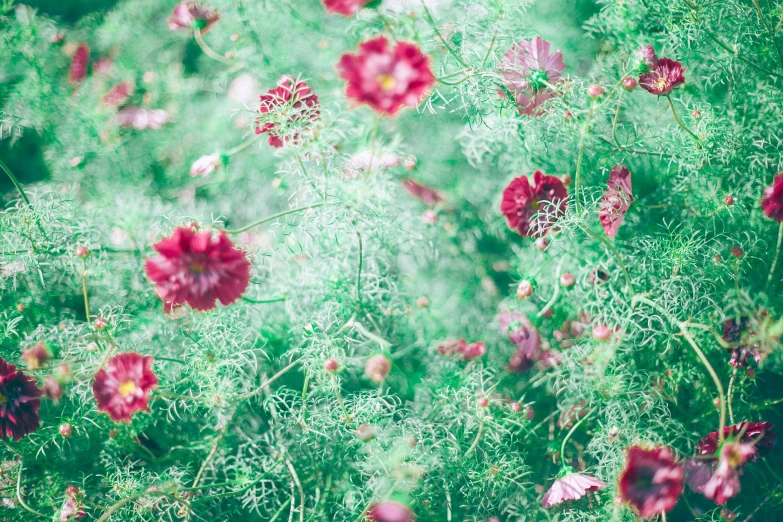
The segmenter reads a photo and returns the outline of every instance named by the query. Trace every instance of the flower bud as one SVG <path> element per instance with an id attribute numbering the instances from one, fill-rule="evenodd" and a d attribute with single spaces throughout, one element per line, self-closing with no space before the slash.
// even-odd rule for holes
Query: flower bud
<path id="1" fill-rule="evenodd" d="M 105 329 L 108 325 L 108 320 L 102 317 L 97 317 L 94 322 L 94 325 L 97 330 L 101 331 Z"/>
<path id="2" fill-rule="evenodd" d="M 724 203 L 728 206 L 729 206 L 733 205 L 735 201 L 732 195 L 726 195 L 724 198 Z"/>
<path id="3" fill-rule="evenodd" d="M 600 85 L 596 84 L 590 84 L 587 89 L 587 95 L 591 98 L 598 98 L 604 95 L 605 93 L 604 89 Z"/>
<path id="4" fill-rule="evenodd" d="M 543 237 L 541 238 L 536 239 L 535 244 L 536 249 L 540 251 L 544 251 L 548 248 L 549 244 L 549 240 Z"/>
<path id="5" fill-rule="evenodd" d="M 333 358 L 329 358 L 324 362 L 323 366 L 324 370 L 325 370 L 329 372 L 334 372 L 338 370 L 339 366 L 338 362 L 337 360 Z"/>
<path id="6" fill-rule="evenodd" d="M 428 209 L 423 212 L 421 218 L 425 224 L 432 225 L 436 223 L 438 218 L 437 214 L 434 210 Z"/>
<path id="7" fill-rule="evenodd" d="M 561 275 L 560 279 L 560 283 L 563 287 L 568 288 L 572 287 L 575 283 L 575 278 L 572 274 L 568 273 L 566 273 Z"/>
<path id="8" fill-rule="evenodd" d="M 611 330 L 608 326 L 601 324 L 593 326 L 592 335 L 594 339 L 598 341 L 603 342 L 608 341 L 612 334 Z"/>
<path id="9" fill-rule="evenodd" d="M 480 407 L 485 408 L 489 405 L 489 400 L 485 397 L 480 397 L 477 401 L 477 405 Z"/>
<path id="10" fill-rule="evenodd" d="M 64 438 L 69 438 L 72 436 L 73 432 L 73 428 L 71 424 L 67 423 L 62 423 L 59 427 L 58 431 L 60 435 Z"/>
<path id="11" fill-rule="evenodd" d="M 88 249 L 84 246 L 82 245 L 78 245 L 75 250 L 74 253 L 76 257 L 82 258 L 86 258 L 90 253 Z"/>
<path id="12" fill-rule="evenodd" d="M 219 169 L 222 164 L 222 160 L 219 154 L 215 153 L 210 155 L 206 155 L 201 157 L 193 163 L 190 169 L 190 175 L 193 177 L 200 176 L 205 177 Z"/>
<path id="13" fill-rule="evenodd" d="M 429 304 L 429 299 L 425 296 L 421 296 L 416 300 L 416 305 L 420 308 L 424 308 L 428 306 Z"/>
<path id="14" fill-rule="evenodd" d="M 516 293 L 517 298 L 522 299 L 526 299 L 532 295 L 534 290 L 531 282 L 527 280 L 522 280 L 524 281 L 520 282 L 517 288 Z"/>
<path id="15" fill-rule="evenodd" d="M 406 506 L 400 503 L 392 501 L 383 501 L 372 504 L 365 515 L 368 522 L 414 522 L 416 519 L 412 511 Z"/>
<path id="16" fill-rule="evenodd" d="M 66 496 L 72 498 L 80 494 L 80 489 L 76 486 L 72 485 L 67 487 L 65 492 Z"/>
<path id="17" fill-rule="evenodd" d="M 51 376 L 47 376 L 44 380 L 42 390 L 45 396 L 51 400 L 56 403 L 61 398 L 63 394 L 63 390 L 61 384 L 55 378 Z"/>
<path id="18" fill-rule="evenodd" d="M 623 78 L 622 83 L 623 88 L 628 91 L 631 91 L 635 89 L 637 85 L 637 81 L 634 77 L 628 76 L 630 77 Z"/>
<path id="19" fill-rule="evenodd" d="M 744 253 L 742 248 L 737 246 L 731 248 L 731 255 L 736 258 L 738 258 L 738 259 L 742 257 Z"/>
<path id="20" fill-rule="evenodd" d="M 368 424 L 362 424 L 357 427 L 356 434 L 357 438 L 362 441 L 366 442 L 374 439 L 376 435 L 376 431 L 374 427 Z"/>
<path id="21" fill-rule="evenodd" d="M 512 412 L 516 413 L 520 412 L 522 407 L 520 403 L 515 401 L 512 401 L 509 406 Z"/>
<path id="22" fill-rule="evenodd" d="M 365 365 L 365 374 L 369 379 L 378 384 L 384 381 L 388 375 L 391 369 L 391 362 L 384 354 L 378 354 L 368 359 Z"/>

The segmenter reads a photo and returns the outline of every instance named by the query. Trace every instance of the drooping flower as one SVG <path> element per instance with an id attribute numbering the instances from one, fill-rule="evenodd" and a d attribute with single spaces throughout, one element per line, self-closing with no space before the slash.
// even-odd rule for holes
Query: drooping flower
<path id="1" fill-rule="evenodd" d="M 416 107 L 435 83 L 435 78 L 431 70 L 429 58 L 414 44 L 406 42 L 396 42 L 391 48 L 386 38 L 382 36 L 360 43 L 357 54 L 349 53 L 343 54 L 337 66 L 340 77 L 347 82 L 346 96 L 359 104 L 366 104 L 382 115 L 393 116 L 403 107 Z"/>
<path id="2" fill-rule="evenodd" d="M 276 87 L 268 91 L 260 97 L 260 104 L 258 112 L 261 116 L 257 117 L 255 130 L 256 134 L 268 133 L 268 142 L 271 146 L 279 148 L 291 139 L 294 143 L 309 126 L 320 117 L 318 97 L 314 94 L 306 82 L 284 75 L 279 78 Z"/>
<path id="3" fill-rule="evenodd" d="M 723 339 L 729 343 L 739 343 L 731 348 L 731 356 L 729 362 L 730 365 L 736 367 L 747 367 L 751 356 L 758 364 L 761 360 L 761 354 L 758 343 L 754 343 L 751 338 L 755 336 L 752 332 L 743 343 L 739 344 L 743 334 L 747 329 L 747 318 L 743 317 L 738 320 L 733 319 L 729 319 L 724 322 L 724 328 Z"/>
<path id="4" fill-rule="evenodd" d="M 712 499 L 717 505 L 722 505 L 740 491 L 741 487 L 739 477 L 742 471 L 741 466 L 750 458 L 756 454 L 756 450 L 752 444 L 739 442 L 733 442 L 722 445 L 717 466 L 708 482 L 703 487 L 702 494 L 707 498 Z"/>
<path id="5" fill-rule="evenodd" d="M 639 76 L 639 85 L 647 91 L 658 96 L 665 96 L 671 93 L 674 88 L 684 83 L 684 69 L 680 62 L 675 61 L 668 58 L 659 58 L 648 72 L 644 73 Z"/>
<path id="6" fill-rule="evenodd" d="M 775 426 L 768 422 L 761 422 L 753 423 L 745 421 L 735 425 L 724 427 L 724 439 L 729 439 L 737 437 L 742 432 L 743 434 L 739 442 L 748 443 L 754 443 L 759 456 L 767 453 L 772 446 L 774 441 L 777 437 L 776 433 L 772 431 Z M 706 455 L 713 455 L 718 451 L 720 440 L 718 431 L 709 433 L 705 438 L 698 441 L 696 449 L 699 454 Z"/>
<path id="7" fill-rule="evenodd" d="M 508 367 L 509 370 L 515 372 L 522 372 L 529 369 L 536 361 L 540 360 L 542 356 L 541 345 L 541 338 L 539 333 L 533 326 L 525 315 L 518 311 L 503 311 L 498 316 L 501 331 L 507 334 L 510 341 L 517 346 L 516 352 L 511 356 Z"/>
<path id="8" fill-rule="evenodd" d="M 190 174 L 193 178 L 197 176 L 205 177 L 219 169 L 222 166 L 223 162 L 219 154 L 215 153 L 216 154 L 206 155 L 202 156 L 191 165 Z"/>
<path id="9" fill-rule="evenodd" d="M 164 302 L 168 310 L 186 303 L 196 310 L 209 310 L 215 307 L 217 301 L 224 305 L 228 305 L 240 298 L 248 286 L 250 277 L 250 264 L 244 251 L 236 248 L 225 233 L 221 232 L 215 236 L 209 231 L 198 232 L 191 227 L 178 227 L 171 236 L 162 240 L 153 246 L 160 255 L 146 260 L 145 267 L 147 275 L 156 285 L 156 292 Z"/>
<path id="10" fill-rule="evenodd" d="M 199 30 L 202 35 L 207 33 L 211 28 L 219 19 L 218 13 L 209 8 L 190 0 L 184 0 L 176 5 L 168 19 L 168 25 L 170 30 L 186 30 L 188 29 Z"/>
<path id="11" fill-rule="evenodd" d="M 102 102 L 105 107 L 110 108 L 118 108 L 125 104 L 129 98 L 133 94 L 134 88 L 133 83 L 129 81 L 125 81 L 116 85 L 103 97 Z"/>
<path id="12" fill-rule="evenodd" d="M 427 205 L 434 206 L 444 202 L 444 198 L 440 192 L 432 188 L 427 186 L 412 178 L 406 178 L 402 180 L 402 184 L 407 193 L 419 200 Z"/>
<path id="13" fill-rule="evenodd" d="M 373 0 L 323 0 L 324 7 L 329 14 L 338 14 L 347 17 L 351 17 L 364 7 Z"/>
<path id="14" fill-rule="evenodd" d="M 143 356 L 134 352 L 126 352 L 115 356 L 107 362 L 106 367 L 97 372 L 94 379 L 92 389 L 98 405 L 98 410 L 107 413 L 113 421 L 130 423 L 132 415 L 139 411 L 149 411 L 148 405 L 150 392 L 158 386 L 158 380 L 152 368 L 153 360 L 152 356 Z"/>
<path id="15" fill-rule="evenodd" d="M 455 356 L 463 360 L 468 360 L 483 356 L 486 352 L 486 344 L 480 341 L 469 343 L 463 338 L 456 341 L 452 340 L 444 341 L 437 346 L 437 350 L 441 355 L 450 356 Z"/>
<path id="16" fill-rule="evenodd" d="M 542 499 L 542 503 L 545 508 L 550 508 L 558 504 L 571 500 L 577 500 L 585 496 L 587 492 L 602 489 L 606 484 L 602 481 L 589 475 L 578 473 L 569 472 L 556 479 Z"/>
<path id="17" fill-rule="evenodd" d="M 764 213 L 767 217 L 779 223 L 783 221 L 783 173 L 779 173 L 775 177 L 772 184 L 765 188 L 761 202 L 761 206 Z"/>
<path id="18" fill-rule="evenodd" d="M 563 78 L 561 73 L 566 67 L 563 61 L 563 55 L 560 50 L 550 54 L 550 43 L 538 36 L 529 41 L 521 41 L 511 47 L 504 55 L 500 64 L 500 71 L 505 89 L 513 96 L 520 114 L 532 116 L 543 114 L 542 104 L 557 95 L 550 87 L 560 82 Z M 501 88 L 498 92 L 502 97 L 508 94 Z"/>
<path id="19" fill-rule="evenodd" d="M 90 49 L 88 45 L 81 42 L 77 47 L 71 59 L 68 79 L 69 83 L 76 85 L 82 82 L 86 78 L 90 55 Z"/>
<path id="20" fill-rule="evenodd" d="M 367 522 L 415 522 L 416 518 L 410 508 L 400 503 L 393 501 L 383 501 L 372 504 L 368 510 L 366 516 Z"/>
<path id="21" fill-rule="evenodd" d="M 530 236 L 534 234 L 544 235 L 548 233 L 549 227 L 564 214 L 567 207 L 567 190 L 560 179 L 554 176 L 546 175 L 538 170 L 534 172 L 532 185 L 525 175 L 513 179 L 503 192 L 500 208 L 510 227 L 523 236 Z M 538 214 L 535 222 L 531 224 L 531 216 Z M 548 202 L 544 209 L 539 208 L 541 202 Z"/>
<path id="22" fill-rule="evenodd" d="M 37 386 L 33 378 L 27 375 L 13 365 L 0 358 L 0 439 L 4 440 L 10 437 L 17 441 L 38 429 L 40 419 L 38 413 L 41 402 L 40 398 L 43 392 Z"/>
<path id="23" fill-rule="evenodd" d="M 68 522 L 75 519 L 80 519 L 86 517 L 86 514 L 83 510 L 81 499 L 77 499 L 69 496 L 65 501 L 60 510 L 59 516 L 58 518 L 59 522 Z"/>
<path id="24" fill-rule="evenodd" d="M 631 173 L 624 164 L 619 164 L 612 167 L 607 185 L 607 188 L 602 197 L 599 209 L 599 219 L 606 235 L 610 238 L 614 238 L 616 234 L 623 222 L 629 208 L 634 199 L 632 194 L 631 181 Z"/>
<path id="25" fill-rule="evenodd" d="M 702 494 L 705 486 L 712 476 L 713 469 L 713 465 L 707 462 L 694 459 L 687 459 L 684 464 L 683 468 L 684 472 L 684 481 L 690 488 L 694 492 Z"/>
<path id="26" fill-rule="evenodd" d="M 26 349 L 22 353 L 22 358 L 26 363 L 29 370 L 36 370 L 41 368 L 51 357 L 51 355 L 43 342 L 40 342 Z"/>
<path id="27" fill-rule="evenodd" d="M 620 478 L 619 491 L 621 499 L 630 505 L 644 518 L 651 518 L 663 512 L 668 512 L 675 506 L 683 489 L 683 469 L 675 461 L 673 453 L 667 447 L 656 447 L 649 450 L 639 446 L 632 446 L 627 451 L 626 462 Z"/>
<path id="28" fill-rule="evenodd" d="M 158 129 L 168 122 L 168 115 L 167 111 L 159 109 L 153 109 L 149 110 L 136 106 L 126 106 L 117 114 L 116 121 L 119 126 L 138 130 L 153 129 Z"/>

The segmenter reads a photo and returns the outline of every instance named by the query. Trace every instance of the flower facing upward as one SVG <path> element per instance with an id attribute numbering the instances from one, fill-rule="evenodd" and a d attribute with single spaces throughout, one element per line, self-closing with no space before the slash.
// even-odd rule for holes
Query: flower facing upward
<path id="1" fill-rule="evenodd" d="M 38 388 L 33 378 L 28 376 L 11 364 L 0 358 L 0 439 L 4 440 L 11 436 L 17 442 L 24 436 L 37 431 L 40 419 L 38 413 L 40 407 L 42 391 Z"/>
<path id="2" fill-rule="evenodd" d="M 633 446 L 627 450 L 625 466 L 620 477 L 619 490 L 621 499 L 629 504 L 644 518 L 651 518 L 663 512 L 668 512 L 675 506 L 683 489 L 683 470 L 675 461 L 671 450 L 665 447 L 656 447 L 648 450 L 639 446 Z"/>
<path id="3" fill-rule="evenodd" d="M 534 171 L 532 185 L 525 175 L 513 179 L 503 192 L 500 209 L 507 220 L 510 227 L 523 236 L 530 236 L 534 234 L 548 234 L 549 225 L 564 214 L 567 206 L 567 191 L 561 180 L 554 176 L 546 175 L 539 171 Z M 544 201 L 551 203 L 543 209 L 539 209 L 540 203 Z M 530 224 L 530 218 L 538 212 L 536 223 Z"/>
<path id="4" fill-rule="evenodd" d="M 406 506 L 400 503 L 392 501 L 385 501 L 372 504 L 368 510 L 366 516 L 367 522 L 415 522 L 416 518 L 413 512 Z"/>
<path id="5" fill-rule="evenodd" d="M 296 141 L 303 130 L 319 119 L 319 101 L 306 82 L 284 75 L 279 78 L 276 87 L 268 91 L 260 97 L 259 116 L 256 120 L 255 134 L 268 133 L 268 144 L 279 149 L 284 143 L 290 140 Z"/>
<path id="6" fill-rule="evenodd" d="M 416 107 L 436 81 L 430 67 L 430 60 L 416 45 L 406 42 L 396 42 L 392 48 L 384 36 L 360 43 L 357 54 L 348 53 L 343 54 L 337 66 L 340 77 L 347 82 L 346 96 L 359 104 L 366 104 L 382 115 L 393 116 L 404 107 Z"/>
<path id="7" fill-rule="evenodd" d="M 723 505 L 727 500 L 739 493 L 741 487 L 739 477 L 741 473 L 741 466 L 757 452 L 751 443 L 731 442 L 722 446 L 717 466 L 710 479 L 702 488 L 702 494 L 719 505 Z"/>
<path id="8" fill-rule="evenodd" d="M 542 503 L 545 508 L 550 508 L 556 505 L 569 500 L 577 500 L 585 496 L 587 492 L 603 488 L 606 484 L 602 481 L 592 476 L 579 473 L 567 473 L 564 476 L 557 478 L 542 499 Z"/>
<path id="9" fill-rule="evenodd" d="M 775 177 L 772 184 L 766 188 L 763 193 L 763 197 L 761 201 L 761 206 L 764 213 L 767 217 L 779 223 L 783 222 L 783 173 L 779 173 Z"/>
<path id="10" fill-rule="evenodd" d="M 634 199 L 632 195 L 631 180 L 631 173 L 624 164 L 613 165 L 611 170 L 609 179 L 607 183 L 607 188 L 602 197 L 599 209 L 599 220 L 603 228 L 606 235 L 610 238 L 614 238 L 616 234 L 623 222 L 629 208 Z"/>
<path id="11" fill-rule="evenodd" d="M 549 88 L 562 80 L 562 72 L 566 67 L 563 61 L 563 55 L 560 50 L 550 54 L 550 43 L 538 36 L 529 41 L 521 41 L 511 47 L 504 55 L 501 61 L 500 68 L 504 87 L 514 98 L 520 114 L 536 116 L 542 113 L 541 106 L 545 101 L 557 95 Z M 502 88 L 498 93 L 504 97 L 506 93 Z"/>
<path id="12" fill-rule="evenodd" d="M 173 10 L 168 20 L 169 30 L 175 30 L 198 29 L 201 34 L 206 34 L 219 19 L 218 13 L 193 1 L 183 0 Z"/>
<path id="13" fill-rule="evenodd" d="M 106 368 L 97 372 L 93 384 L 93 392 L 97 402 L 99 411 L 106 412 L 113 421 L 130 423 L 132 414 L 139 411 L 148 411 L 149 393 L 158 386 L 158 380 L 152 368 L 153 360 L 152 356 L 145 356 L 132 352 L 127 352 L 115 356 L 106 364 Z"/>
<path id="14" fill-rule="evenodd" d="M 368 4 L 372 0 L 323 0 L 323 3 L 327 12 L 331 14 L 338 14 L 346 17 L 350 17 L 357 13 L 363 7 Z"/>
<path id="15" fill-rule="evenodd" d="M 639 78 L 639 85 L 652 94 L 660 96 L 665 96 L 671 93 L 674 88 L 683 84 L 685 80 L 683 74 L 684 70 L 681 63 L 667 58 L 659 58 L 648 72 L 641 74 Z"/>
<path id="16" fill-rule="evenodd" d="M 147 275 L 156 285 L 156 292 L 164 302 L 168 311 L 186 303 L 196 310 L 210 310 L 216 306 L 216 300 L 226 306 L 242 296 L 249 283 L 250 275 L 250 264 L 244 251 L 237 249 L 223 231 L 214 237 L 210 231 L 199 232 L 190 227 L 178 227 L 171 236 L 162 240 L 153 246 L 160 255 L 146 260 L 145 267 Z"/>
<path id="17" fill-rule="evenodd" d="M 755 441 L 755 448 L 761 456 L 766 453 L 772 446 L 774 441 L 777 437 L 776 433 L 772 431 L 774 425 L 768 422 L 761 422 L 753 423 L 745 421 L 735 425 L 724 427 L 724 438 L 729 438 L 736 437 L 742 432 L 743 434 L 740 441 L 744 443 L 751 443 Z M 718 431 L 709 433 L 705 438 L 698 441 L 697 446 L 697 452 L 703 455 L 713 455 L 718 451 L 720 440 Z"/>

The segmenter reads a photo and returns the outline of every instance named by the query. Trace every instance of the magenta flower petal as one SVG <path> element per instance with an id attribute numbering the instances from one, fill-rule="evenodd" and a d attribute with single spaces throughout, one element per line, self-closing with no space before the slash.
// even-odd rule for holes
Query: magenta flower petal
<path id="1" fill-rule="evenodd" d="M 639 85 L 652 94 L 663 96 L 670 94 L 674 88 L 684 83 L 684 70 L 681 63 L 667 58 L 659 58 L 649 72 L 641 74 L 639 78 Z"/>
<path id="2" fill-rule="evenodd" d="M 126 352 L 113 357 L 95 376 L 93 384 L 93 392 L 97 402 L 99 411 L 108 413 L 113 421 L 130 423 L 132 415 L 139 411 L 149 411 L 148 405 L 150 392 L 158 386 L 158 380 L 152 368 L 153 360 L 152 356 L 143 356 L 134 352 Z"/>
<path id="3" fill-rule="evenodd" d="M 318 120 L 320 116 L 318 97 L 314 94 L 306 82 L 295 79 L 289 76 L 281 76 L 278 80 L 277 86 L 261 96 L 258 112 L 261 116 L 256 119 L 255 134 L 268 133 L 268 142 L 272 147 L 281 148 L 285 142 L 292 140 L 295 144 L 301 133 L 309 127 L 311 123 Z"/>
<path id="4" fill-rule="evenodd" d="M 17 441 L 29 434 L 35 432 L 38 428 L 40 420 L 38 412 L 41 402 L 40 398 L 43 393 L 38 387 L 34 379 L 12 365 L 7 363 L 4 359 L 0 357 L 0 440 L 4 440 L 10 437 Z"/>
<path id="5" fill-rule="evenodd" d="M 187 0 L 182 0 L 173 10 L 168 20 L 169 30 L 176 30 L 199 29 L 202 34 L 206 34 L 219 19 L 218 13 L 193 1 Z"/>
<path id="6" fill-rule="evenodd" d="M 534 171 L 532 185 L 526 176 L 521 176 L 512 180 L 503 192 L 500 208 L 510 227 L 523 236 L 530 236 L 536 234 L 546 235 L 552 224 L 564 214 L 567 207 L 567 191 L 561 180 L 554 176 L 546 175 L 539 171 Z M 548 202 L 544 208 L 540 207 L 540 202 Z M 535 222 L 530 222 L 533 215 L 537 215 Z"/>
<path id="7" fill-rule="evenodd" d="M 744 443 L 755 443 L 755 447 L 760 455 L 766 454 L 772 446 L 774 441 L 777 437 L 776 433 L 772 431 L 774 425 L 768 422 L 763 422 L 751 423 L 744 421 L 735 425 L 724 427 L 724 439 L 735 437 L 744 430 L 743 436 L 740 440 Z M 720 439 L 718 431 L 709 433 L 705 438 L 698 441 L 697 446 L 697 452 L 703 455 L 713 455 L 718 451 Z"/>
<path id="8" fill-rule="evenodd" d="M 347 17 L 351 17 L 359 11 L 363 7 L 372 0 L 322 0 L 326 11 L 331 14 L 338 14 Z"/>
<path id="9" fill-rule="evenodd" d="M 751 443 L 733 442 L 722 446 L 717 466 L 710 479 L 703 487 L 702 493 L 707 498 L 712 499 L 717 505 L 722 505 L 740 491 L 741 487 L 739 477 L 742 472 L 741 466 L 749 459 L 756 456 L 756 450 Z"/>
<path id="10" fill-rule="evenodd" d="M 550 43 L 538 36 L 529 41 L 521 41 L 511 47 L 504 55 L 500 64 L 500 72 L 503 78 L 503 85 L 514 98 L 520 114 L 531 116 L 539 116 L 543 111 L 541 107 L 545 101 L 556 96 L 549 88 L 563 79 L 561 72 L 567 67 L 563 61 L 563 54 L 559 51 L 550 53 Z M 507 93 L 501 88 L 498 92 L 501 97 Z"/>
<path id="11" fill-rule="evenodd" d="M 81 42 L 76 49 L 71 59 L 68 80 L 70 84 L 77 85 L 80 83 L 86 78 L 87 74 L 90 56 L 90 49 L 88 45 Z"/>
<path id="12" fill-rule="evenodd" d="M 573 500 L 577 500 L 585 496 L 589 491 L 602 489 L 606 484 L 602 481 L 592 476 L 578 473 L 571 473 L 557 479 L 543 497 L 542 503 L 545 508 L 549 508 L 566 501 Z"/>
<path id="13" fill-rule="evenodd" d="M 772 184 L 765 189 L 763 193 L 763 197 L 761 201 L 761 206 L 764 213 L 767 217 L 779 223 L 783 221 L 783 173 L 779 173 L 775 177 Z"/>
<path id="14" fill-rule="evenodd" d="M 673 453 L 667 447 L 656 447 L 648 450 L 639 446 L 633 446 L 627 450 L 626 462 L 620 478 L 619 491 L 621 499 L 630 505 L 644 518 L 651 518 L 663 512 L 667 512 L 674 508 L 683 490 L 683 469 L 675 461 Z"/>
<path id="15" fill-rule="evenodd" d="M 427 205 L 432 206 L 442 203 L 444 200 L 443 196 L 436 190 L 425 185 L 412 178 L 406 178 L 402 180 L 403 188 L 413 197 L 421 201 Z"/>
<path id="16" fill-rule="evenodd" d="M 603 228 L 606 235 L 610 238 L 614 238 L 616 234 L 623 222 L 629 208 L 634 199 L 632 194 L 631 181 L 631 174 L 624 164 L 619 164 L 612 167 L 609 179 L 607 183 L 607 188 L 602 197 L 599 209 L 599 220 Z"/>

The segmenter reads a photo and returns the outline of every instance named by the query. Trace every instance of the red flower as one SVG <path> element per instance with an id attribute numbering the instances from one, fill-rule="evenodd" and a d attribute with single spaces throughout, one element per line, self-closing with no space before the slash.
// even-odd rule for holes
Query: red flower
<path id="1" fill-rule="evenodd" d="M 758 364 L 761 360 L 761 354 L 759 350 L 759 343 L 754 343 L 751 339 L 756 336 L 752 332 L 746 341 L 733 347 L 729 364 L 735 367 L 747 367 L 751 355 Z M 747 319 L 743 317 L 738 320 L 729 319 L 724 322 L 724 328 L 723 339 L 730 343 L 738 343 L 742 335 L 747 329 Z"/>
<path id="2" fill-rule="evenodd" d="M 323 0 L 326 11 L 331 14 L 338 14 L 346 17 L 350 17 L 357 13 L 360 9 L 372 1 L 373 0 Z"/>
<path id="3" fill-rule="evenodd" d="M 400 503 L 392 501 L 383 501 L 371 505 L 367 512 L 366 516 L 367 522 L 415 522 L 416 518 L 412 511 L 406 506 Z"/>
<path id="4" fill-rule="evenodd" d="M 689 459 L 685 461 L 683 468 L 684 470 L 684 477 L 685 483 L 689 486 L 692 491 L 703 494 L 705 486 L 712 476 L 712 472 L 713 468 L 712 464 L 702 461 L 693 459 Z"/>
<path id="5" fill-rule="evenodd" d="M 527 177 L 523 175 L 512 180 L 503 192 L 500 209 L 506 218 L 511 228 L 518 231 L 521 236 L 530 236 L 534 234 L 544 235 L 548 233 L 548 226 L 564 214 L 567 207 L 567 191 L 561 180 L 554 176 L 546 175 L 537 170 L 533 175 L 533 184 L 531 185 Z M 539 205 L 543 201 L 553 204 L 540 211 Z M 531 226 L 530 219 L 534 214 L 538 214 L 536 222 Z"/>
<path id="6" fill-rule="evenodd" d="M 766 453 L 772 446 L 774 441 L 777 437 L 776 433 L 772 431 L 775 426 L 768 422 L 752 423 L 745 421 L 735 425 L 724 427 L 724 439 L 737 437 L 740 432 L 744 432 L 740 441 L 744 443 L 751 443 L 755 441 L 755 449 L 762 455 Z M 703 455 L 714 455 L 718 450 L 720 440 L 718 431 L 709 433 L 705 438 L 698 441 L 697 446 L 697 452 Z"/>
<path id="7" fill-rule="evenodd" d="M 621 225 L 630 206 L 634 199 L 632 195 L 631 180 L 631 174 L 624 164 L 619 164 L 612 167 L 607 185 L 607 189 L 602 196 L 599 211 L 599 219 L 606 235 L 610 238 L 614 238 Z"/>
<path id="8" fill-rule="evenodd" d="M 276 88 L 271 89 L 260 97 L 260 105 L 258 112 L 263 115 L 256 118 L 255 134 L 269 133 L 268 143 L 272 146 L 279 148 L 291 138 L 295 143 L 299 136 L 299 132 L 319 118 L 319 101 L 317 97 L 305 82 L 285 75 L 280 77 Z"/>
<path id="9" fill-rule="evenodd" d="M 68 81 L 72 84 L 79 84 L 84 80 L 87 74 L 87 70 L 90 56 L 90 47 L 83 43 L 80 43 L 73 54 L 70 65 Z"/>
<path id="10" fill-rule="evenodd" d="M 716 504 L 721 505 L 738 493 L 741 488 L 739 477 L 741 473 L 741 467 L 750 457 L 754 456 L 756 452 L 752 444 L 735 442 L 724 444 L 721 450 L 718 463 L 712 476 L 702 489 L 702 493 L 705 497 L 713 500 Z"/>
<path id="11" fill-rule="evenodd" d="M 765 215 L 778 223 L 783 222 L 783 173 L 779 173 L 775 177 L 772 184 L 764 189 L 764 195 L 761 201 L 761 206 Z"/>
<path id="12" fill-rule="evenodd" d="M 638 446 L 632 446 L 627 452 L 625 467 L 620 477 L 619 490 L 620 496 L 623 501 L 628 503 L 644 518 L 651 518 L 663 512 L 668 512 L 675 506 L 683 489 L 683 469 L 675 461 L 671 450 L 665 447 L 656 447 L 648 450 Z"/>
<path id="13" fill-rule="evenodd" d="M 404 178 L 402 182 L 404 189 L 413 197 L 421 201 L 427 205 L 434 206 L 444 202 L 444 198 L 438 191 L 423 184 L 412 178 Z"/>
<path id="14" fill-rule="evenodd" d="M 639 85 L 652 94 L 663 96 L 670 94 L 675 87 L 683 84 L 685 80 L 683 74 L 684 70 L 679 62 L 666 58 L 659 58 L 651 68 L 649 72 L 641 74 L 639 78 Z"/>
<path id="15" fill-rule="evenodd" d="M 387 39 L 383 36 L 360 43 L 358 53 L 354 54 L 350 53 L 343 54 L 337 66 L 340 77 L 347 82 L 346 95 L 359 104 L 367 104 L 382 115 L 392 116 L 405 106 L 416 107 L 436 81 L 431 69 L 429 59 L 416 45 L 405 42 L 398 42 L 390 49 Z"/>
<path id="16" fill-rule="evenodd" d="M 153 360 L 152 356 L 143 356 L 134 352 L 127 352 L 114 356 L 106 365 L 106 369 L 101 369 L 95 376 L 93 384 L 93 390 L 98 406 L 98 410 L 107 413 L 113 421 L 130 423 L 132 415 L 138 411 L 148 411 L 149 393 L 158 386 L 158 380 L 152 368 Z"/>
<path id="17" fill-rule="evenodd" d="M 156 292 L 165 303 L 167 310 L 187 303 L 196 310 L 209 310 L 215 307 L 217 299 L 225 306 L 240 298 L 249 284 L 250 274 L 250 264 L 244 251 L 236 248 L 226 234 L 221 231 L 215 238 L 209 231 L 199 232 L 189 227 L 178 227 L 171 236 L 160 241 L 154 247 L 160 255 L 146 260 L 145 267 L 147 275 L 156 285 Z"/>
<path id="18" fill-rule="evenodd" d="M 202 35 L 207 33 L 211 28 L 219 19 L 218 13 L 193 1 L 183 0 L 173 10 L 168 20 L 169 30 L 198 29 Z"/>
<path id="19" fill-rule="evenodd" d="M 556 505 L 569 500 L 577 500 L 585 496 L 588 491 L 599 490 L 607 485 L 602 481 L 592 476 L 578 473 L 569 473 L 557 479 L 542 498 L 542 503 L 545 508 L 550 508 Z"/>
<path id="20" fill-rule="evenodd" d="M 111 108 L 117 108 L 125 104 L 133 92 L 134 88 L 133 84 L 129 81 L 119 83 L 115 86 L 103 97 L 102 102 L 104 106 Z"/>
<path id="21" fill-rule="evenodd" d="M 559 50 L 550 54 L 550 43 L 538 36 L 529 41 L 521 41 L 511 47 L 503 56 L 500 66 L 500 71 L 504 80 L 503 84 L 505 88 L 514 98 L 520 114 L 533 116 L 537 116 L 543 113 L 541 106 L 545 101 L 557 95 L 548 88 L 562 80 L 562 72 L 566 67 L 563 61 L 563 54 Z M 507 94 L 502 88 L 498 92 L 501 97 Z"/>
<path id="22" fill-rule="evenodd" d="M 43 392 L 39 389 L 34 380 L 0 357 L 0 439 L 4 440 L 11 436 L 17 442 L 24 436 L 37 431 L 40 419 L 38 413 L 41 402 L 40 398 Z"/>

